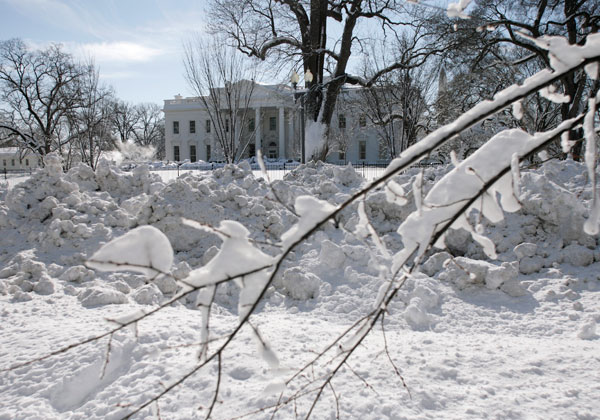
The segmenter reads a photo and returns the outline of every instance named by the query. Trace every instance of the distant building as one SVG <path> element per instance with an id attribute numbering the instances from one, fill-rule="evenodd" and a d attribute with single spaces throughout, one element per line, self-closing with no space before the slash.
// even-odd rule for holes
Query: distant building
<path id="1" fill-rule="evenodd" d="M 0 171 L 14 171 L 31 170 L 41 166 L 38 156 L 30 152 L 23 151 L 16 147 L 8 147 L 4 148 L 0 148 Z"/>
<path id="2" fill-rule="evenodd" d="M 240 125 L 245 130 L 241 141 L 249 143 L 240 158 L 254 157 L 257 149 L 261 149 L 264 157 L 272 159 L 286 159 L 300 160 L 301 150 L 300 100 L 294 101 L 295 91 L 288 85 L 266 85 L 256 84 L 249 105 L 249 111 L 245 112 L 247 121 Z M 201 98 L 197 97 L 184 98 L 177 94 L 174 99 L 164 101 L 166 159 L 172 161 L 219 161 L 223 159 L 212 122 Z M 346 163 L 375 162 L 384 160 L 376 128 L 367 123 L 367 110 L 360 106 L 357 89 L 344 89 L 340 94 L 338 105 L 331 124 L 331 139 L 327 161 L 337 163 Z"/>

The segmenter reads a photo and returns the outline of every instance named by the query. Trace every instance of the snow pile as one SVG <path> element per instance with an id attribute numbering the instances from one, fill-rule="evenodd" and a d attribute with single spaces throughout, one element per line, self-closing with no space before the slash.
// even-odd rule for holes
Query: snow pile
<path id="1" fill-rule="evenodd" d="M 255 179 L 248 164 L 237 166 L 229 165 L 208 173 L 188 174 L 166 185 L 143 166 L 136 167 L 132 173 L 125 173 L 103 161 L 95 171 L 82 164 L 63 174 L 58 160 L 50 158 L 47 167 L 35 173 L 29 182 L 18 185 L 7 194 L 6 205 L 0 206 L 0 224 L 7 229 L 4 244 L 8 245 L 3 256 L 9 270 L 4 272 L 7 284 L 18 286 L 23 283 L 17 273 L 26 273 L 27 268 L 14 253 L 35 245 L 34 254 L 45 254 L 42 258 L 56 261 L 55 271 L 67 294 L 78 294 L 83 305 L 90 307 L 104 304 L 129 302 L 124 296 L 130 295 L 135 302 L 156 302 L 162 299 L 161 294 L 148 299 L 144 293 L 138 294 L 137 289 L 148 291 L 143 277 L 129 273 L 96 275 L 83 265 L 98 248 L 98 244 L 118 237 L 135 226 L 152 225 L 164 232 L 177 254 L 176 278 L 184 278 L 195 267 L 207 264 L 218 251 L 220 243 L 216 235 L 196 230 L 182 223 L 182 219 L 190 219 L 207 226 L 217 226 L 223 220 L 240 220 L 250 230 L 252 237 L 267 252 L 274 252 L 272 245 L 297 218 L 285 207 L 298 196 L 313 193 L 315 188 L 334 202 L 345 199 L 351 190 L 358 187 L 363 180 L 350 168 L 338 168 L 318 164 L 291 175 L 298 178 L 292 183 L 276 181 L 271 189 L 262 179 Z M 299 277 L 291 270 L 282 280 L 281 292 L 298 300 L 317 295 L 320 282 L 314 273 L 305 273 L 306 282 L 291 282 Z M 178 289 L 174 280 L 162 277 L 153 281 L 161 293 L 172 294 Z M 19 299 L 25 299 L 34 288 L 25 282 Z M 228 290 L 223 298 L 230 301 L 234 290 Z M 321 257 L 327 264 L 334 262 L 328 254 Z M 51 256 L 61 247 L 58 261 Z"/>
<path id="2" fill-rule="evenodd" d="M 130 173 L 124 173 L 104 161 L 95 172 L 81 164 L 63 175 L 59 164 L 51 159 L 48 166 L 34 175 L 31 180 L 10 190 L 0 210 L 0 224 L 7 230 L 3 243 L 14 246 L 5 252 L 6 267 L 0 274 L 14 294 L 19 287 L 18 299 L 26 299 L 30 292 L 55 293 L 61 280 L 67 283 L 67 293 L 83 293 L 72 289 L 83 286 L 95 289 L 79 299 L 88 306 L 129 301 L 118 295 L 131 296 L 135 302 L 155 303 L 178 290 L 175 280 L 160 276 L 151 288 L 141 276 L 129 273 L 97 275 L 82 265 L 97 248 L 98 241 L 107 242 L 135 226 L 152 225 L 164 233 L 176 253 L 178 278 L 185 278 L 192 268 L 207 264 L 218 252 L 221 243 L 217 235 L 182 224 L 183 219 L 193 220 L 204 226 L 218 226 L 222 220 L 241 221 L 248 229 L 252 238 L 264 252 L 275 253 L 277 240 L 297 220 L 290 210 L 297 196 L 310 195 L 335 205 L 347 199 L 364 181 L 350 166 L 341 167 L 311 162 L 286 175 L 285 180 L 268 183 L 254 177 L 247 163 L 237 166 L 228 165 L 212 172 L 185 175 L 166 185 L 142 165 Z M 595 238 L 580 233 L 587 209 L 576 194 L 584 196 L 585 177 L 580 164 L 548 162 L 537 172 L 524 172 L 521 185 L 523 209 L 496 225 L 481 221 L 498 252 L 498 261 L 489 260 L 466 231 L 450 231 L 446 238 L 447 251 L 430 255 L 423 268 L 424 274 L 450 282 L 460 289 L 478 285 L 501 290 L 512 296 L 520 296 L 526 293 L 518 278 L 563 263 L 585 268 L 599 259 Z M 284 264 L 275 284 L 275 292 L 296 300 L 319 299 L 326 307 L 340 284 L 348 282 L 375 288 L 379 281 L 378 252 L 364 252 L 364 242 L 352 232 L 359 222 L 355 206 L 343 212 L 340 221 L 346 230 L 341 231 L 330 224 L 299 247 Z M 389 248 L 396 251 L 402 244 L 396 229 L 415 207 L 415 197 L 411 190 L 417 176 L 422 179 L 422 195 L 450 168 L 429 168 L 424 171 L 412 170 L 395 177 L 392 184 L 367 196 L 365 206 L 368 220 Z M 58 247 L 65 249 L 54 269 L 57 280 L 48 275 L 31 274 L 19 251 L 49 254 Z M 232 285 L 219 289 L 221 303 L 235 303 L 236 287 Z M 41 244 L 35 252 L 27 248 L 27 243 Z M 347 312 L 348 304 L 334 309 Z M 544 197 L 556 196 L 551 205 Z M 407 191 L 400 202 L 398 191 Z M 422 310 L 436 310 L 424 304 Z M 359 312 L 360 304 L 349 312 Z"/>
<path id="3" fill-rule="evenodd" d="M 437 317 L 433 314 L 438 311 L 442 302 L 441 291 L 438 283 L 429 277 L 421 275 L 417 275 L 407 281 L 399 295 L 399 298 L 406 306 L 403 313 L 404 318 L 410 327 L 416 330 L 424 330 L 432 328 L 436 321 Z"/>
<path id="4" fill-rule="evenodd" d="M 84 164 L 80 164 L 69 171 L 66 178 L 77 183 L 81 188 L 90 191 L 100 190 L 108 192 L 112 197 L 120 200 L 120 203 L 132 197 L 138 196 L 142 194 L 151 194 L 163 188 L 164 184 L 156 173 L 151 173 L 147 165 L 136 166 L 130 174 L 124 172 L 106 160 L 101 160 L 96 168 L 95 172 L 90 168 Z"/>
<path id="5" fill-rule="evenodd" d="M 320 199 L 329 201 L 338 205 L 338 201 L 357 190 L 364 181 L 360 175 L 354 170 L 350 164 L 344 167 L 312 161 L 304 165 L 300 165 L 296 170 L 292 171 L 285 175 L 284 180 L 294 192 L 300 190 L 304 194 L 312 195 Z"/>
<path id="6" fill-rule="evenodd" d="M 402 245 L 397 230 L 401 223 L 416 209 L 415 196 L 413 192 L 413 186 L 418 178 L 422 180 L 422 193 L 427 194 L 433 184 L 443 177 L 452 168 L 448 166 L 442 166 L 418 169 L 414 168 L 394 177 L 384 188 L 376 191 L 368 196 L 365 201 L 365 207 L 368 217 L 378 234 L 382 235 L 385 242 L 393 251 L 398 251 Z"/>
<path id="7" fill-rule="evenodd" d="M 276 200 L 267 184 L 261 179 L 256 179 L 247 163 L 239 166 L 229 165 L 211 172 L 195 174 L 186 174 L 151 196 L 140 208 L 137 223 L 141 225 L 149 223 L 164 232 L 169 239 L 175 251 L 186 252 L 186 261 L 193 266 L 201 265 L 204 254 L 212 247 L 220 243 L 216 237 L 182 224 L 182 218 L 193 220 L 208 226 L 218 226 L 221 220 L 233 220 L 243 222 L 257 241 L 276 241 L 294 219 L 289 211 Z"/>
<path id="8" fill-rule="evenodd" d="M 521 197 L 526 213 L 536 216 L 541 223 L 541 229 L 558 234 L 565 241 L 584 241 L 583 245 L 594 245 L 594 239 L 583 233 L 582 228 L 587 210 L 576 194 L 558 185 L 550 180 L 543 174 L 527 173 L 522 175 L 524 191 Z M 552 197 L 552 201 L 548 201 L 547 197 Z"/>
<path id="9" fill-rule="evenodd" d="M 452 259 L 449 259 L 444 271 L 440 274 L 439 278 L 443 280 L 448 280 L 452 282 L 461 289 L 463 289 L 470 285 L 484 285 L 490 289 L 500 289 L 510 295 L 515 297 L 525 295 L 526 291 L 519 283 L 517 279 L 518 275 L 517 263 L 509 263 L 505 262 L 498 266 L 485 261 L 475 260 L 463 257 L 457 257 Z"/>
<path id="10" fill-rule="evenodd" d="M 286 295 L 293 299 L 300 300 L 306 300 L 316 298 L 319 293 L 320 279 L 315 274 L 305 272 L 299 267 L 293 267 L 286 270 L 284 273 L 275 284 L 275 287 L 280 290 Z"/>
<path id="11" fill-rule="evenodd" d="M 98 248 L 98 244 L 120 235 L 137 224 L 136 217 L 138 209 L 130 205 L 133 200 L 138 204 L 147 201 L 150 193 L 164 187 L 160 179 L 143 168 L 128 175 L 103 162 L 95 172 L 85 165 L 76 166 L 64 175 L 58 156 L 50 155 L 44 168 L 35 172 L 29 180 L 14 187 L 6 195 L 6 199 L 0 206 L 0 226 L 3 232 L 3 245 L 0 255 L 0 260 L 5 266 L 0 273 L 8 292 L 14 295 L 14 299 L 27 300 L 32 298 L 31 293 L 49 295 L 61 290 L 68 294 L 78 294 L 84 306 L 95 306 L 100 304 L 129 302 L 123 293 L 130 288 L 124 280 L 129 279 L 131 284 L 146 282 L 130 274 L 112 275 L 98 281 L 94 272 L 83 266 L 87 258 Z"/>
<path id="12" fill-rule="evenodd" d="M 96 171 L 80 165 L 63 174 L 58 160 L 49 159 L 49 166 L 35 173 L 29 181 L 0 194 L 0 298 L 3 302 L 4 340 L 19 342 L 26 333 L 10 321 L 43 318 L 49 327 L 28 324 L 29 329 L 46 340 L 34 349 L 19 347 L 25 358 L 60 347 L 59 342 L 72 342 L 82 324 L 96 333 L 106 330 L 103 318 L 120 319 L 137 310 L 147 311 L 182 291 L 181 279 L 195 285 L 211 283 L 241 266 L 266 264 L 303 230 L 292 226 L 315 220 L 315 210 L 331 209 L 348 199 L 365 181 L 351 168 L 315 163 L 304 164 L 271 185 L 253 176 L 249 164 L 229 165 L 211 172 L 187 174 L 166 185 L 144 165 L 127 174 L 103 162 Z M 468 220 L 495 245 L 497 259 L 491 260 L 465 229 L 451 230 L 445 238 L 446 248 L 429 250 L 419 271 L 411 274 L 387 309 L 386 330 L 390 353 L 409 382 L 412 398 L 388 387 L 390 368 L 381 356 L 382 341 L 374 335 L 350 363 L 354 373 L 340 372 L 341 394 L 361 396 L 343 406 L 347 417 L 384 418 L 395 412 L 385 398 L 399 398 L 409 417 L 479 418 L 489 409 L 497 417 L 516 417 L 506 411 L 506 399 L 516 390 L 537 404 L 531 410 L 550 405 L 538 388 L 529 395 L 532 380 L 543 372 L 549 380 L 557 380 L 557 365 L 564 365 L 581 380 L 569 382 L 568 405 L 551 407 L 566 418 L 575 414 L 574 401 L 594 402 L 585 364 L 599 365 L 585 355 L 597 351 L 600 287 L 598 238 L 581 233 L 591 198 L 583 164 L 550 161 L 538 169 L 523 172 L 520 187 L 522 209 L 493 224 L 473 211 Z M 271 361 L 280 360 L 280 367 L 271 371 L 258 367 L 252 332 L 248 330 L 225 365 L 222 396 L 240 395 L 240 400 L 218 408 L 226 419 L 276 402 L 260 391 L 274 388 L 273 373 L 299 365 L 336 335 L 371 311 L 379 289 L 389 278 L 389 255 L 373 242 L 375 232 L 391 253 L 403 248 L 397 229 L 450 167 L 408 170 L 365 198 L 362 214 L 356 203 L 300 244 L 288 255 L 253 319 L 272 344 L 259 350 Z M 198 340 L 227 333 L 244 314 L 267 277 L 263 274 L 205 289 L 215 293 L 210 329 L 204 321 L 210 294 L 197 293 L 157 314 L 149 324 L 140 323 L 139 336 L 115 334 L 108 366 L 104 367 L 106 342 L 89 350 L 77 350 L 31 367 L 33 378 L 51 376 L 37 388 L 28 379 L 0 380 L 0 392 L 10 395 L 0 417 L 34 418 L 40 414 L 22 396 L 33 393 L 46 418 L 76 417 L 101 418 L 125 416 L 127 403 L 138 404 L 131 396 L 159 392 L 163 377 L 178 377 L 183 365 L 198 363 Z M 179 396 L 160 404 L 168 417 L 183 418 L 198 415 L 186 409 L 210 398 L 215 371 L 186 381 Z M 561 342 L 556 361 L 534 357 L 531 348 L 545 348 L 550 340 Z M 373 396 L 362 388 L 352 388 L 356 373 L 383 394 L 378 404 L 364 405 Z M 471 415 L 452 403 L 459 393 L 474 407 Z M 468 390 L 486 384 L 486 408 Z M 251 260 L 233 260 L 229 257 L 243 247 Z M 128 272 L 103 272 L 98 270 L 125 266 Z M 489 353 L 495 362 L 482 362 L 481 355 Z M 67 312 L 55 320 L 57 309 L 65 307 Z M 514 382 L 525 374 L 527 387 Z M 512 350 L 499 347 L 498 342 L 509 342 Z M 24 359 L 14 356 L 3 367 Z M 431 388 L 430 378 L 445 388 Z M 111 242 L 112 253 L 101 251 Z M 152 261 L 153 269 L 139 269 Z M 531 360 L 518 359 L 525 352 Z M 584 417 L 591 411 L 577 410 Z M 325 411 L 315 418 L 327 418 Z"/>

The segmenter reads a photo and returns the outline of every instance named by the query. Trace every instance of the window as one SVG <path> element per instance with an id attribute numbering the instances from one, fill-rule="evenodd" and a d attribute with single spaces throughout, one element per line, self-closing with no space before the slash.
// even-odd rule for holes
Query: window
<path id="1" fill-rule="evenodd" d="M 343 151 L 339 151 L 338 154 L 338 160 L 343 161 L 345 161 L 345 152 Z"/>
<path id="2" fill-rule="evenodd" d="M 269 127 L 270 131 L 275 131 L 276 129 L 277 124 L 276 117 L 270 117 L 269 120 Z"/>
<path id="3" fill-rule="evenodd" d="M 179 161 L 180 159 L 180 151 L 179 146 L 175 146 L 173 147 L 174 157 L 174 161 Z"/>
<path id="4" fill-rule="evenodd" d="M 25 159 L 25 165 L 28 166 L 29 166 L 29 160 L 27 159 Z"/>
<path id="5" fill-rule="evenodd" d="M 11 159 L 11 166 L 13 166 L 14 168 L 15 164 L 15 160 L 13 159 Z"/>
<path id="6" fill-rule="evenodd" d="M 225 132 L 227 132 L 228 134 L 230 127 L 230 121 L 231 120 L 227 119 L 225 121 Z"/>
<path id="7" fill-rule="evenodd" d="M 276 159 L 277 157 L 277 145 L 275 142 L 271 142 L 269 143 L 268 154 L 268 158 L 272 159 Z"/>
<path id="8" fill-rule="evenodd" d="M 250 132 L 251 130 L 251 132 L 255 130 L 255 121 L 254 119 L 250 119 L 248 123 L 248 128 Z"/>
<path id="9" fill-rule="evenodd" d="M 6 167 L 7 166 L 7 162 L 6 159 L 3 159 L 3 166 Z"/>
<path id="10" fill-rule="evenodd" d="M 195 121 L 191 120 L 190 122 L 189 120 L 189 133 L 194 134 L 196 132 L 196 128 Z"/>
<path id="11" fill-rule="evenodd" d="M 342 129 L 346 128 L 346 118 L 344 114 L 340 114 L 338 118 L 338 128 Z"/>
<path id="12" fill-rule="evenodd" d="M 210 145 L 206 145 L 206 161 L 210 161 L 211 157 L 211 147 Z"/>
<path id="13" fill-rule="evenodd" d="M 365 127 L 366 125 L 366 117 L 363 113 L 359 118 L 359 126 L 361 127 Z"/>
<path id="14" fill-rule="evenodd" d="M 211 131 L 211 123 L 210 119 L 207 119 L 205 122 L 206 133 L 210 133 Z"/>
<path id="15" fill-rule="evenodd" d="M 194 145 L 190 145 L 190 160 L 191 162 L 195 162 L 197 161 L 196 150 L 196 146 Z"/>
<path id="16" fill-rule="evenodd" d="M 361 160 L 365 160 L 366 158 L 366 141 L 360 141 L 359 144 L 359 159 Z"/>
<path id="17" fill-rule="evenodd" d="M 256 155 L 256 148 L 255 144 L 250 144 L 249 147 L 249 157 L 252 157 Z"/>
<path id="18" fill-rule="evenodd" d="M 173 134 L 179 134 L 179 121 L 173 121 Z"/>

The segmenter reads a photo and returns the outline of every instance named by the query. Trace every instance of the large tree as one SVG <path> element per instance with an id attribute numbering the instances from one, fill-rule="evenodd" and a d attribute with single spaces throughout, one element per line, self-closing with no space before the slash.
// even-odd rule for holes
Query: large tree
<path id="1" fill-rule="evenodd" d="M 113 109 L 111 113 L 111 123 L 113 128 L 116 132 L 121 143 L 126 142 L 131 139 L 133 135 L 140 116 L 139 115 L 138 108 L 134 105 L 124 101 L 116 99 L 113 104 Z"/>
<path id="2" fill-rule="evenodd" d="M 255 116 L 251 114 L 250 103 L 255 89 L 256 63 L 252 63 L 244 56 L 234 49 L 226 47 L 219 38 L 204 40 L 199 37 L 185 44 L 185 74 L 189 84 L 198 96 L 212 124 L 215 139 L 220 152 L 228 163 L 237 162 L 243 155 L 252 137 L 247 122 Z"/>
<path id="3" fill-rule="evenodd" d="M 2 117 L 0 121 L 0 127 L 20 148 L 30 150 L 42 157 L 72 140 L 70 137 L 61 135 L 61 126 L 69 115 L 82 107 L 82 80 L 90 69 L 75 62 L 71 56 L 63 51 L 61 45 L 52 45 L 42 51 L 30 50 L 20 38 L 0 42 L 0 97 Z"/>
<path id="4" fill-rule="evenodd" d="M 425 131 L 427 127 L 426 111 L 428 110 L 427 96 L 435 76 L 435 71 L 429 66 L 422 66 L 418 68 L 403 68 L 393 72 L 383 74 L 370 86 L 360 90 L 360 104 L 366 112 L 366 117 L 376 129 L 382 147 L 380 157 L 384 159 L 392 159 L 396 157 L 405 149 L 416 142 L 420 133 Z M 383 42 L 373 43 L 364 61 L 363 70 L 366 79 L 388 67 L 391 58 L 411 53 L 406 49 L 414 48 L 410 40 L 404 37 L 399 37 L 390 46 Z"/>
<path id="5" fill-rule="evenodd" d="M 589 34 L 597 32 L 600 21 L 600 2 L 596 0 L 540 0 L 536 1 L 524 0 L 480 0 L 472 12 L 474 19 L 458 22 L 459 31 L 466 30 L 472 32 L 473 37 L 481 39 L 481 48 L 474 51 L 472 68 L 479 67 L 488 60 L 502 61 L 497 53 L 508 46 L 517 51 L 520 58 L 512 61 L 511 65 L 520 68 L 531 62 L 537 62 L 536 66 L 552 67 L 553 56 L 547 51 L 546 44 L 551 41 L 543 36 L 562 36 L 560 43 L 583 45 Z M 556 90 L 565 96 L 560 103 L 560 120 L 564 121 L 577 115 L 585 108 L 585 98 L 588 92 L 598 90 L 598 82 L 593 83 L 585 71 L 583 69 L 565 74 L 555 86 Z M 581 142 L 573 150 L 574 158 L 579 158 L 581 154 Z M 582 136 L 576 131 L 571 129 L 570 136 L 576 140 Z M 542 103 L 539 109 L 548 108 L 548 104 Z"/>
<path id="6" fill-rule="evenodd" d="M 71 136 L 75 141 L 73 145 L 77 147 L 80 160 L 95 169 L 103 151 L 111 149 L 114 143 L 110 118 L 113 112 L 114 94 L 111 88 L 100 83 L 99 73 L 91 63 L 86 74 L 79 82 L 81 94 L 81 108 L 69 114 L 68 121 Z"/>
<path id="7" fill-rule="evenodd" d="M 442 51 L 445 43 L 443 36 L 424 44 L 424 38 L 436 38 L 436 33 L 426 34 L 424 25 L 416 23 L 413 6 L 399 0 L 253 0 L 211 0 L 211 29 L 217 32 L 224 33 L 241 52 L 264 60 L 285 58 L 291 70 L 299 62 L 304 72 L 310 71 L 315 78 L 306 84 L 307 91 L 305 103 L 309 120 L 322 124 L 322 137 L 326 138 L 341 87 L 346 83 L 357 84 L 368 87 L 383 75 L 395 70 L 417 67 L 431 54 Z M 360 46 L 359 23 L 370 20 L 372 28 L 377 28 L 383 34 L 393 37 L 408 34 L 413 46 L 406 53 L 396 56 L 393 62 L 367 79 L 351 73 L 350 58 Z M 331 39 L 333 25 L 340 37 Z M 427 13 L 429 9 L 419 8 L 418 13 Z"/>
<path id="8" fill-rule="evenodd" d="M 137 119 L 135 126 L 133 128 L 133 139 L 136 144 L 146 147 L 150 146 L 155 149 L 155 157 L 161 160 L 164 156 L 164 145 L 165 137 L 164 120 L 161 109 L 157 104 L 151 103 L 139 103 L 135 108 Z"/>

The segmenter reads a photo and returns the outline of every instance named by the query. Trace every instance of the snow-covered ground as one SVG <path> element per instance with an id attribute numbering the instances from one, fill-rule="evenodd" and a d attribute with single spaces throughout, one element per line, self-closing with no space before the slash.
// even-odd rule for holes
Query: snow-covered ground
<path id="1" fill-rule="evenodd" d="M 129 272 L 96 272 L 83 264 L 104 244 L 137 226 L 152 225 L 166 234 L 175 252 L 174 272 L 179 279 L 213 259 L 222 243 L 215 235 L 183 225 L 182 217 L 215 227 L 225 219 L 241 222 L 266 254 L 274 254 L 273 246 L 297 219 L 289 209 L 297 196 L 308 194 L 338 205 L 365 181 L 351 169 L 311 163 L 269 184 L 253 175 L 248 165 L 186 175 L 168 183 L 142 165 L 128 174 L 104 163 L 94 172 L 81 165 L 62 175 L 58 161 L 50 163 L 23 183 L 0 192 L 0 419 L 116 419 L 124 416 L 188 372 L 198 363 L 201 317 L 189 298 L 170 306 L 120 333 L 40 360 L 35 359 L 109 330 L 116 324 L 106 321 L 153 309 L 179 290 L 176 281 L 147 282 L 144 276 Z M 523 209 L 494 226 L 482 220 L 482 228 L 496 246 L 498 260 L 490 260 L 465 231 L 453 231 L 447 238 L 448 252 L 431 252 L 421 271 L 408 280 L 388 309 L 384 335 L 380 326 L 364 341 L 325 390 L 311 418 L 341 419 L 600 419 L 600 340 L 595 328 L 600 318 L 600 252 L 597 238 L 581 233 L 591 196 L 584 166 L 571 161 L 552 161 L 535 170 L 523 170 L 520 195 Z M 338 221 L 307 239 L 284 263 L 281 272 L 252 319 L 279 358 L 280 365 L 275 370 L 260 357 L 251 328 L 244 328 L 223 356 L 220 389 L 213 419 L 270 419 L 281 389 L 280 385 L 372 307 L 381 284 L 379 250 L 367 246 L 353 232 L 359 222 L 355 206 L 343 212 Z M 216 361 L 197 372 L 135 418 L 202 419 L 210 405 L 218 377 Z M 416 206 L 411 196 L 404 207 L 390 202 L 384 189 L 369 194 L 364 205 L 372 224 L 390 250 L 397 251 L 402 247 L 396 228 Z M 213 339 L 229 333 L 238 320 L 238 287 L 228 283 L 218 287 L 210 325 Z M 303 418 L 315 396 L 314 391 L 278 409 L 275 419 Z M 285 389 L 283 400 L 321 373 L 308 371 Z M 425 191 L 449 169 L 424 169 Z M 411 170 L 393 180 L 408 191 L 419 170 Z M 29 361 L 34 362 L 6 372 L 10 367 Z"/>
<path id="2" fill-rule="evenodd" d="M 1 175 L 0 178 L 0 186 L 2 186 L 2 188 L 10 188 L 16 185 L 29 179 L 30 175 L 18 173 L 19 174 L 11 174 Z"/>

